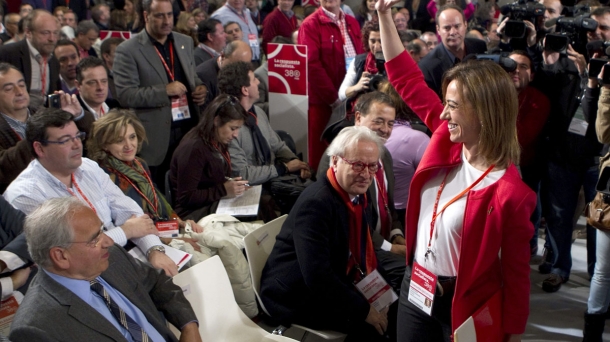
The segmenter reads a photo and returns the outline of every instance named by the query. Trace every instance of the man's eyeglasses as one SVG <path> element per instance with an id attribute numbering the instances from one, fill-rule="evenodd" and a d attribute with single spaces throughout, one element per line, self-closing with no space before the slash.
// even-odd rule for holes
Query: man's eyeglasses
<path id="1" fill-rule="evenodd" d="M 87 246 L 91 248 L 96 248 L 102 238 L 102 234 L 104 233 L 104 225 L 102 225 L 99 232 L 98 233 L 94 238 L 88 241 L 73 241 L 71 242 L 72 244 L 77 243 L 83 243 Z"/>
<path id="2" fill-rule="evenodd" d="M 78 132 L 75 136 L 71 137 L 72 136 L 64 137 L 61 139 L 56 141 L 46 140 L 42 140 L 41 142 L 45 144 L 51 143 L 54 144 L 63 145 L 69 142 L 73 142 L 77 140 L 83 141 L 86 137 L 86 133 L 84 132 Z"/>
<path id="3" fill-rule="evenodd" d="M 218 108 L 220 109 L 225 106 L 230 104 L 231 106 L 235 106 L 238 102 L 238 101 L 235 97 L 231 95 L 227 95 L 227 96 L 223 102 Z"/>
<path id="4" fill-rule="evenodd" d="M 359 173 L 364 171 L 367 167 L 368 168 L 369 173 L 375 173 L 378 171 L 379 167 L 379 162 L 368 164 L 358 161 L 350 161 L 342 157 L 340 157 L 343 161 L 347 163 L 351 166 L 352 170 Z"/>

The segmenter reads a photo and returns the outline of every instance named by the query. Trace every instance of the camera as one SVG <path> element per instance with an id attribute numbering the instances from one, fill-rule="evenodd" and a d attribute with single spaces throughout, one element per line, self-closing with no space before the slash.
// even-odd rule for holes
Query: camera
<path id="1" fill-rule="evenodd" d="M 511 19 L 506 22 L 503 35 L 510 38 L 522 38 L 526 35 L 527 28 L 523 20 L 527 20 L 533 23 L 536 23 L 538 17 L 544 16 L 545 6 L 534 1 L 526 0 L 518 0 L 516 2 L 502 6 L 501 11 L 502 15 L 509 16 Z"/>
<path id="2" fill-rule="evenodd" d="M 387 80 L 387 77 L 385 67 L 385 60 L 382 52 L 376 52 L 375 57 L 376 67 L 378 71 L 377 74 L 371 76 L 369 83 L 369 91 L 378 91 L 379 86 L 382 82 Z"/>
<path id="3" fill-rule="evenodd" d="M 61 108 L 61 102 L 60 95 L 58 94 L 51 94 L 47 96 L 44 106 L 48 108 Z"/>
<path id="4" fill-rule="evenodd" d="M 582 54 L 586 53 L 587 32 L 591 32 L 596 30 L 598 24 L 594 19 L 590 18 L 590 11 L 587 5 L 582 6 L 564 7 L 563 15 L 555 19 L 550 20 L 544 25 L 548 27 L 555 24 L 555 33 L 547 34 L 545 40 L 545 50 L 550 51 L 557 52 L 565 54 L 569 44 L 578 52 Z"/>

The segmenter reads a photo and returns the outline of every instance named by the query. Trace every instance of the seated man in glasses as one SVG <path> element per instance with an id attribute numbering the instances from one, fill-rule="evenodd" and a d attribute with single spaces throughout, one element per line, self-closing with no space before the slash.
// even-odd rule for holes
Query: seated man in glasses
<path id="1" fill-rule="evenodd" d="M 6 63 L 0 63 L 0 88 L 4 93 L 0 98 L 0 193 L 4 192 L 9 184 L 25 169 L 32 159 L 25 140 L 25 133 L 28 118 L 40 108 L 31 107 L 30 95 L 28 94 L 26 80 L 22 73 L 13 65 Z M 61 99 L 60 103 L 62 108 L 74 116 L 74 121 L 80 131 L 89 132 L 92 124 L 95 120 L 92 114 L 83 110 L 76 98 L 60 92 Z"/>
<path id="2" fill-rule="evenodd" d="M 276 242 L 263 270 L 261 281 L 261 300 L 272 317 L 284 325 L 294 323 L 317 329 L 330 329 L 348 333 L 347 339 L 353 338 L 364 341 L 382 341 L 388 325 L 387 308 L 378 312 L 356 288 L 352 283 L 361 281 L 363 277 L 377 271 L 377 261 L 370 232 L 367 210 L 370 200 L 366 193 L 379 166 L 380 152 L 383 148 L 383 141 L 367 127 L 349 127 L 342 130 L 329 147 L 327 153 L 331 159 L 331 166 L 318 181 L 306 188 L 298 199 L 276 238 Z"/>
<path id="3" fill-rule="evenodd" d="M 18 311 L 11 327 L 10 339 L 15 342 L 26 341 L 178 341 L 166 324 L 166 319 L 181 330 L 181 341 L 201 342 L 197 319 L 180 287 L 173 284 L 171 278 L 147 265 L 137 262 L 104 233 L 102 222 L 96 213 L 84 202 L 72 197 L 49 199 L 26 218 L 25 231 L 28 247 L 35 262 L 42 268 L 34 278 L 27 294 Z"/>
<path id="4" fill-rule="evenodd" d="M 29 119 L 26 131 L 26 139 L 29 150 L 34 159 L 27 167 L 9 186 L 3 196 L 13 206 L 28 215 L 46 200 L 51 198 L 73 196 L 84 202 L 96 213 L 106 228 L 105 234 L 117 244 L 123 246 L 130 240 L 140 249 L 154 267 L 162 269 L 170 276 L 177 274 L 177 265 L 165 254 L 165 250 L 158 236 L 158 232 L 152 220 L 144 214 L 140 206 L 121 191 L 95 162 L 82 156 L 83 147 L 82 142 L 86 135 L 77 128 L 72 114 L 60 109 L 44 109 Z M 16 256 L 14 260 L 7 264 L 12 271 L 26 262 Z"/>

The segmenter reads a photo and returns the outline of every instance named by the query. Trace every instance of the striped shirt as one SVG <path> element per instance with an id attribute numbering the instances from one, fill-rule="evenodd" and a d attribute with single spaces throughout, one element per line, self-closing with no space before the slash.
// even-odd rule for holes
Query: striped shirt
<path id="1" fill-rule="evenodd" d="M 0 113 L 7 122 L 10 127 L 21 139 L 25 139 L 25 132 L 27 125 L 26 122 L 22 122 L 11 117 L 3 113 Z M 29 119 L 29 112 L 28 110 L 28 116 L 27 116 Z"/>
<path id="2" fill-rule="evenodd" d="M 74 178 L 83 195 L 73 185 L 70 189 L 44 168 L 36 158 L 28 166 L 9 186 L 3 195 L 5 199 L 15 207 L 28 215 L 46 200 L 52 198 L 71 196 L 71 192 L 85 203 L 90 202 L 93 206 L 95 211 L 107 230 L 105 233 L 117 244 L 124 246 L 128 241 L 120 226 L 135 214 L 139 216 L 143 214 L 141 207 L 134 201 L 128 197 L 112 182 L 107 174 L 93 161 L 87 158 L 82 158 L 82 164 L 74 173 Z M 144 254 L 153 246 L 162 244 L 158 237 L 152 234 L 139 238 L 135 238 L 131 240 L 141 249 Z"/>

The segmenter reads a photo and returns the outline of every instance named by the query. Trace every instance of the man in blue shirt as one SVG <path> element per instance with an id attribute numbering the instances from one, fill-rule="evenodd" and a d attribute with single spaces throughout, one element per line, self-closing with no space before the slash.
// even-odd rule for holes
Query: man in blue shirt
<path id="1" fill-rule="evenodd" d="M 177 341 L 176 337 L 166 326 L 165 319 L 181 330 L 180 341 L 201 341 L 196 316 L 182 292 L 181 288 L 173 284 L 171 278 L 149 266 L 135 260 L 103 233 L 104 226 L 94 211 L 75 197 L 62 197 L 46 201 L 27 218 L 24 229 L 29 250 L 35 262 L 42 268 L 35 277 L 30 288 L 15 317 L 10 336 L 11 341 L 69 340 L 75 341 Z"/>

